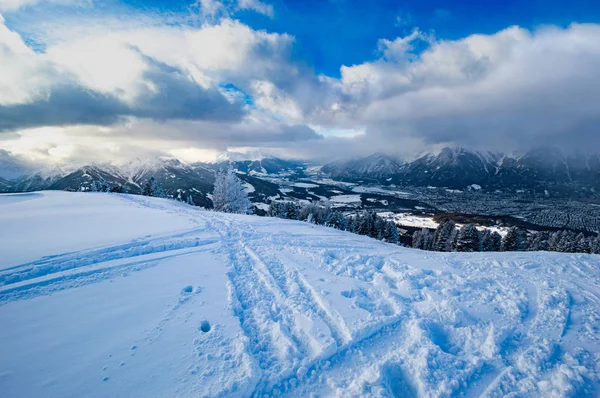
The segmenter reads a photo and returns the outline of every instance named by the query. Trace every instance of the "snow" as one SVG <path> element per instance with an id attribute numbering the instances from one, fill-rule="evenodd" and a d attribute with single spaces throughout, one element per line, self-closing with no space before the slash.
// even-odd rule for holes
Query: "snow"
<path id="1" fill-rule="evenodd" d="M 316 188 L 320 186 L 316 184 L 306 183 L 302 183 L 298 182 L 300 183 L 295 183 L 291 186 L 302 188 Z"/>
<path id="2" fill-rule="evenodd" d="M 0 389 L 2 397 L 63 396 L 137 396 L 141 397 L 190 396 L 428 396 L 598 396 L 600 363 L 600 256 L 551 253 L 434 253 L 403 248 L 360 236 L 302 222 L 211 212 L 166 199 L 99 193 L 43 192 L 23 195 L 0 195 L 0 362 Z"/>
<path id="3" fill-rule="evenodd" d="M 423 228 L 436 229 L 439 225 L 439 223 L 435 222 L 432 217 L 417 216 L 410 213 L 403 213 L 383 212 L 379 213 L 379 215 L 387 219 L 392 219 L 398 224 L 402 226 L 408 226 L 412 227 Z"/>
<path id="4" fill-rule="evenodd" d="M 339 195 L 335 196 L 332 196 L 330 199 L 331 202 L 338 203 L 354 203 L 361 202 L 361 195 Z"/>
<path id="5" fill-rule="evenodd" d="M 252 193 L 256 191 L 255 187 L 251 184 L 247 182 L 244 182 L 243 185 L 248 193 Z"/>
<path id="6" fill-rule="evenodd" d="M 264 203 L 254 203 L 254 206 L 259 209 L 266 211 L 268 211 L 269 207 L 269 205 Z"/>
<path id="7" fill-rule="evenodd" d="M 405 196 L 410 195 L 410 193 L 404 191 L 384 189 L 379 187 L 361 186 L 352 187 L 352 191 L 358 193 L 371 193 L 376 194 Z"/>

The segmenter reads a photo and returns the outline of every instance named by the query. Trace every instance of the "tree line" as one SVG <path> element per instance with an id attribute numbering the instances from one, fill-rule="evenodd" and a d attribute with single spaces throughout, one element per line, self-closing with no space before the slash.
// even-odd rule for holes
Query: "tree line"
<path id="1" fill-rule="evenodd" d="M 328 202 L 313 202 L 302 205 L 289 201 L 273 201 L 269 206 L 267 213 L 268 216 L 285 219 L 298 220 L 363 235 L 390 243 L 399 244 L 399 233 L 396 224 L 392 221 L 385 220 L 376 213 L 366 210 L 353 216 L 345 216 L 343 213 L 332 208 Z"/>
<path id="2" fill-rule="evenodd" d="M 563 230 L 554 232 L 544 231 L 529 233 L 525 230 L 517 227 L 511 227 L 503 238 L 498 232 L 488 230 L 480 231 L 472 224 L 466 224 L 459 228 L 452 220 L 443 222 L 434 230 L 424 229 L 414 232 L 412 239 L 412 248 L 435 251 L 482 252 L 511 251 L 552 251 L 570 253 L 587 253 L 600 254 L 600 236 L 593 237 L 567 230 Z"/>

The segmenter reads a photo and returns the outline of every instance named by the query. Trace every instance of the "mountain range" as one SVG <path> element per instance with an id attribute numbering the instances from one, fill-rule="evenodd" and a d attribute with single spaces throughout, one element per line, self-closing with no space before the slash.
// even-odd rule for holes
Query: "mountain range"
<path id="1" fill-rule="evenodd" d="M 320 170 L 335 179 L 357 182 L 375 182 L 383 184 L 394 184 L 402 186 L 430 186 L 463 189 L 475 186 L 490 190 L 522 189 L 527 190 L 544 191 L 549 189 L 564 192 L 574 187 L 594 191 L 600 188 L 600 156 L 596 154 L 575 154 L 567 155 L 555 148 L 535 148 L 522 155 L 507 155 L 499 153 L 474 151 L 459 147 L 446 147 L 439 151 L 427 153 L 410 162 L 402 161 L 388 155 L 376 154 L 363 158 L 346 161 L 337 161 L 324 165 Z"/>
<path id="2" fill-rule="evenodd" d="M 326 176 L 336 180 L 359 183 L 404 186 L 430 186 L 457 189 L 509 190 L 531 190 L 543 193 L 548 190 L 568 195 L 593 192 L 600 189 L 600 157 L 596 155 L 566 155 L 556 148 L 537 148 L 519 156 L 490 152 L 478 152 L 459 147 L 447 147 L 435 152 L 425 153 L 410 161 L 404 161 L 389 155 L 377 154 L 362 158 L 333 162 L 323 165 L 317 173 L 321 176 Z M 123 192 L 140 193 L 143 185 L 153 176 L 170 196 L 192 201 L 197 205 L 211 207 L 210 195 L 213 189 L 214 171 L 227 166 L 227 161 L 212 163 L 186 163 L 176 159 L 159 157 L 147 159 L 135 159 L 127 163 L 116 166 L 112 164 L 95 164 L 74 168 L 53 167 L 26 173 L 17 178 L 0 177 L 0 192 L 22 192 L 44 190 L 68 190 L 72 191 L 89 190 L 95 180 Z M 273 158 L 266 158 L 261 160 L 239 160 L 230 162 L 245 182 L 251 185 L 250 196 L 256 202 L 268 202 L 268 198 L 281 194 L 274 178 L 297 179 L 306 178 L 307 163 Z M 24 169 L 19 165 L 11 167 L 5 155 L 2 167 L 10 171 L 9 176 Z"/>

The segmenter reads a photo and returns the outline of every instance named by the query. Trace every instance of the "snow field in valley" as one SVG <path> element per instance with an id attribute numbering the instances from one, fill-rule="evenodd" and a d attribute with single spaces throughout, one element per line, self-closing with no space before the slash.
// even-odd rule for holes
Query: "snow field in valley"
<path id="1" fill-rule="evenodd" d="M 59 396 L 340 396 L 409 396 L 598 396 L 600 390 L 600 256 L 551 253 L 432 253 L 403 248 L 352 234 L 300 222 L 211 212 L 167 200 L 115 194 L 45 192 L 21 195 L 0 195 L 0 390 L 3 397 Z"/>

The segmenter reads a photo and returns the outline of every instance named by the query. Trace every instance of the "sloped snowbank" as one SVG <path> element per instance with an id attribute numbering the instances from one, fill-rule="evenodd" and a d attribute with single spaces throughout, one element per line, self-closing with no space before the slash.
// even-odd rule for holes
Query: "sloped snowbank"
<path id="1" fill-rule="evenodd" d="M 599 395 L 600 347 L 600 256 L 550 253 L 428 253 L 386 244 L 368 238 L 299 222 L 207 212 L 168 200 L 109 194 L 45 192 L 26 196 L 0 195 L 0 396 L 7 397 L 58 396 L 293 396 L 503 396 L 507 394 L 542 396 L 595 396 Z"/>

